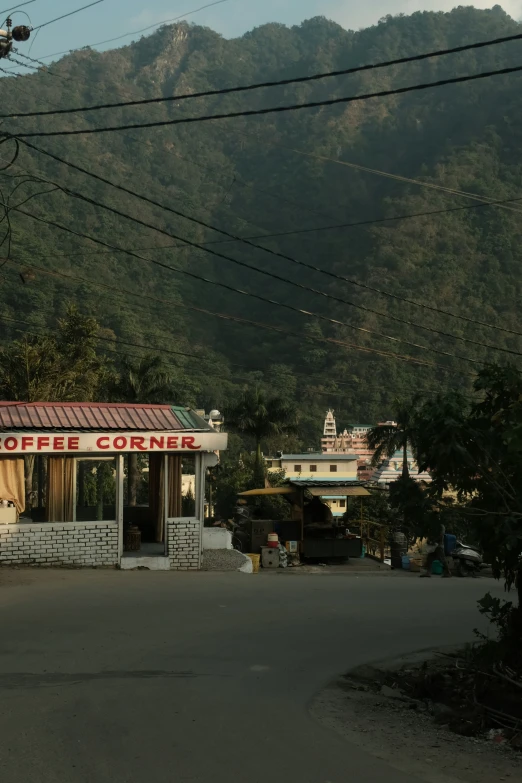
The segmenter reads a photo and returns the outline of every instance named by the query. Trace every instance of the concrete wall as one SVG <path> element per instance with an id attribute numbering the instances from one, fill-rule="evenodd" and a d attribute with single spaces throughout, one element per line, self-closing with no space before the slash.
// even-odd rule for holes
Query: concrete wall
<path id="1" fill-rule="evenodd" d="M 173 570 L 198 570 L 201 566 L 201 522 L 195 518 L 172 518 L 167 520 L 167 529 L 168 555 L 170 562 L 170 568 Z"/>
<path id="2" fill-rule="evenodd" d="M 325 460 L 323 455 L 297 455 L 290 458 L 285 457 L 268 460 L 269 464 L 268 472 L 284 470 L 286 479 L 344 480 L 357 480 L 357 453 L 345 457 L 341 454 L 332 451 L 331 458 Z M 309 470 L 311 466 L 316 467 L 314 471 Z M 295 467 L 300 467 L 300 471 L 296 471 Z M 331 467 L 335 469 L 332 472 Z"/>
<path id="3" fill-rule="evenodd" d="M 340 455 L 332 454 L 332 458 L 328 460 L 320 459 L 313 459 L 313 457 L 287 460 L 283 457 L 281 461 L 281 467 L 285 472 L 285 478 L 290 479 L 299 478 L 303 479 L 332 480 L 356 480 L 357 476 L 357 456 L 353 455 L 351 459 L 342 459 Z M 310 470 L 310 466 L 316 466 L 315 472 Z M 301 466 L 301 471 L 296 471 L 295 468 Z M 332 472 L 329 468 L 336 469 Z"/>
<path id="4" fill-rule="evenodd" d="M 118 526 L 116 522 L 80 522 L 76 523 L 44 523 L 40 524 L 22 523 L 14 525 L 0 525 L 0 565 L 22 565 L 57 566 L 63 565 L 78 566 L 116 566 L 119 562 L 118 539 Z"/>
<path id="5" fill-rule="evenodd" d="M 217 549 L 221 550 L 233 548 L 232 543 L 232 534 L 229 530 L 222 528 L 203 528 L 203 550 L 213 550 Z"/>

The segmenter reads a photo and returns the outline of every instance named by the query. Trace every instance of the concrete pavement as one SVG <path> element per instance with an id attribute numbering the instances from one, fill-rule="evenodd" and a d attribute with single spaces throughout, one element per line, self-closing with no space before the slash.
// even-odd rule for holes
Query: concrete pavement
<path id="1" fill-rule="evenodd" d="M 481 623 L 475 603 L 487 590 L 500 594 L 503 588 L 491 580 L 424 580 L 375 577 L 303 575 L 294 579 L 239 574 L 88 571 L 65 572 L 19 571 L 6 580 L 0 571 L 0 780 L 4 783 L 213 783 L 345 783 L 403 783 L 405 775 L 316 724 L 309 715 L 306 706 L 315 693 L 333 677 L 356 665 L 427 647 L 465 642 L 472 638 L 472 629 Z M 419 783 L 423 778 L 409 778 L 410 783 Z"/>

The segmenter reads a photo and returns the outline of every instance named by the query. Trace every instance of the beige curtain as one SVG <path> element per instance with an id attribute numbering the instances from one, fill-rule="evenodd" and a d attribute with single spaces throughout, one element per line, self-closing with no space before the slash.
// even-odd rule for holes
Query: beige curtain
<path id="1" fill-rule="evenodd" d="M 0 459 L 0 499 L 13 501 L 20 515 L 25 509 L 25 483 L 24 458 L 2 456 Z"/>
<path id="2" fill-rule="evenodd" d="M 149 507 L 151 516 L 155 530 L 155 541 L 162 544 L 164 540 L 164 475 L 163 465 L 164 457 L 163 453 L 149 454 Z"/>
<path id="3" fill-rule="evenodd" d="M 169 455 L 168 467 L 169 483 L 169 504 L 168 517 L 173 518 L 180 517 L 182 513 L 182 462 L 181 455 Z"/>
<path id="4" fill-rule="evenodd" d="M 158 453 L 149 455 L 149 508 L 155 527 L 155 541 L 163 544 L 165 531 L 164 496 L 164 454 Z M 181 516 L 182 504 L 182 474 L 181 455 L 168 455 L 168 479 L 169 485 L 168 514 L 169 518 Z"/>
<path id="5" fill-rule="evenodd" d="M 74 483 L 76 463 L 74 458 L 58 457 L 52 457 L 48 458 L 47 479 L 46 521 L 55 522 L 69 522 L 73 521 L 75 499 L 74 494 Z"/>

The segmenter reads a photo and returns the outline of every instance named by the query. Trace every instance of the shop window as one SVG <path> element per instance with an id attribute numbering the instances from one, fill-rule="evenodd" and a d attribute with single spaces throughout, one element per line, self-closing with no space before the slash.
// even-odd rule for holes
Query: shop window
<path id="1" fill-rule="evenodd" d="M 76 518 L 78 522 L 91 521 L 104 521 L 116 519 L 116 463 L 115 458 L 77 458 L 76 463 Z"/>
<path id="2" fill-rule="evenodd" d="M 24 500 L 18 504 L 20 519 L 39 523 L 48 522 L 90 522 L 116 519 L 116 460 L 112 457 L 83 458 L 79 457 L 48 455 L 36 455 L 34 459 L 25 459 L 25 487 L 31 487 L 25 498 L 25 509 L 23 508 Z"/>
<path id="3" fill-rule="evenodd" d="M 330 472 L 332 473 L 336 473 L 337 471 L 337 465 L 330 465 Z"/>

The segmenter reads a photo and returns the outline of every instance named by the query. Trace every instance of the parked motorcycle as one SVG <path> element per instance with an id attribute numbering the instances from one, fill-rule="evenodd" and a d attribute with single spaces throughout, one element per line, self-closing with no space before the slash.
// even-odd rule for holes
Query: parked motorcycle
<path id="1" fill-rule="evenodd" d="M 454 561 L 456 574 L 461 577 L 469 576 L 476 577 L 480 572 L 483 566 L 483 559 L 478 549 L 467 545 L 457 541 L 456 547 L 451 554 Z"/>

